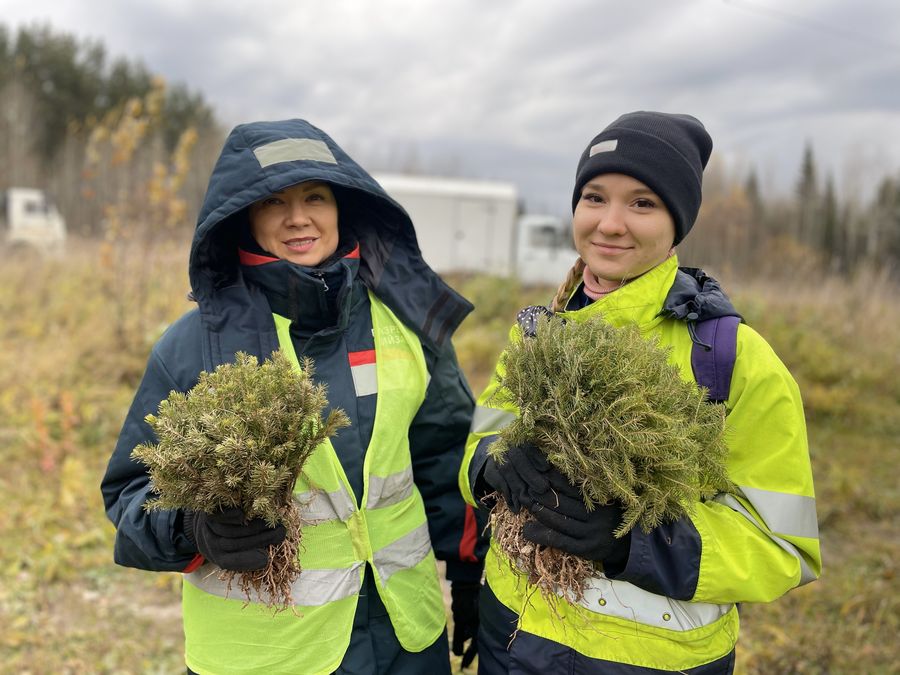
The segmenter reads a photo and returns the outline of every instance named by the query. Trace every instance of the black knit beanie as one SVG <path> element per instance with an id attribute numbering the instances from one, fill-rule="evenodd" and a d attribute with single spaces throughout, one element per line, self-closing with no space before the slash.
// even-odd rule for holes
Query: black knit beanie
<path id="1" fill-rule="evenodd" d="M 581 196 L 582 188 L 592 178 L 603 173 L 621 173 L 640 180 L 662 199 L 674 219 L 676 235 L 673 243 L 678 244 L 689 232 L 697 216 L 701 201 L 702 174 L 712 150 L 712 140 L 700 121 L 689 115 L 642 111 L 624 114 L 607 127 L 589 143 L 578 162 L 572 205 L 574 210 Z"/>

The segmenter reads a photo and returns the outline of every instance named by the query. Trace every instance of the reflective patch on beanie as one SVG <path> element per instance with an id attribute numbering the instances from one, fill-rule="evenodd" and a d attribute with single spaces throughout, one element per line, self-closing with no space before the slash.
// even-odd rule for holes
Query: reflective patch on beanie
<path id="1" fill-rule="evenodd" d="M 253 152 L 262 168 L 278 163 L 292 161 L 316 161 L 337 164 L 337 161 L 325 142 L 316 139 L 302 138 L 289 138 L 276 141 L 254 148 Z"/>
<path id="2" fill-rule="evenodd" d="M 591 158 L 597 154 L 605 152 L 610 152 L 616 150 L 618 141 L 615 139 L 601 141 L 590 148 L 589 155 Z"/>

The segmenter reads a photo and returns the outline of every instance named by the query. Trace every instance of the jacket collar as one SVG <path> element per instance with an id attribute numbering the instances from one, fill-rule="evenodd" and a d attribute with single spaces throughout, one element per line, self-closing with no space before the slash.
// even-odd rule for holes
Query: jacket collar
<path id="1" fill-rule="evenodd" d="M 610 323 L 617 326 L 634 323 L 643 329 L 651 328 L 666 318 L 689 321 L 698 321 L 723 316 L 740 316 L 716 280 L 696 268 L 679 268 L 677 256 L 672 256 L 659 265 L 613 292 L 580 309 L 563 312 L 563 316 L 577 320 L 586 320 L 600 314 Z M 580 285 L 574 293 L 567 306 L 572 306 L 573 297 L 582 292 Z"/>
<path id="2" fill-rule="evenodd" d="M 601 314 L 610 323 L 617 326 L 635 323 L 642 328 L 648 328 L 662 321 L 660 309 L 676 275 L 678 268 L 677 256 L 673 256 L 639 277 L 581 309 L 562 312 L 563 317 L 579 320 L 587 320 Z M 582 292 L 580 284 L 573 296 Z M 573 303 L 571 297 L 567 307 Z"/>
<path id="3" fill-rule="evenodd" d="M 328 264 L 312 268 L 277 259 L 261 264 L 242 264 L 242 272 L 245 279 L 261 288 L 267 299 L 272 312 L 290 319 L 293 326 L 305 336 L 330 328 L 345 329 L 349 321 L 350 309 L 353 303 L 354 282 L 359 269 L 358 258 L 346 257 L 337 259 Z"/>

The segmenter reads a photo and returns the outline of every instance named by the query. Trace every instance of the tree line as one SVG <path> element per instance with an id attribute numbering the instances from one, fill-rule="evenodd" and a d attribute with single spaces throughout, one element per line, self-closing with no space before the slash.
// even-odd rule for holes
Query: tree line
<path id="1" fill-rule="evenodd" d="M 681 246 L 682 258 L 699 261 L 712 267 L 739 273 L 763 273 L 777 276 L 832 273 L 847 274 L 863 271 L 900 277 L 900 172 L 882 177 L 868 201 L 852 202 L 839 200 L 832 175 L 821 176 L 812 145 L 807 143 L 792 193 L 785 195 L 762 195 L 758 173 L 752 169 L 743 176 L 727 176 L 720 165 L 713 164 L 707 170 L 704 181 L 704 199 L 698 219 L 698 236 L 689 237 Z"/>
<path id="2" fill-rule="evenodd" d="M 150 208 L 156 215 L 149 221 L 166 224 L 166 232 L 174 231 L 173 219 L 185 214 L 181 229 L 190 230 L 223 136 L 213 111 L 201 95 L 180 84 L 168 85 L 138 62 L 109 57 L 102 44 L 40 26 L 20 27 L 15 34 L 0 24 L 0 158 L 0 191 L 12 186 L 41 187 L 56 201 L 72 233 L 93 236 L 107 234 L 112 222 L 141 218 Z M 685 261 L 699 260 L 713 269 L 729 268 L 735 272 L 850 273 L 865 269 L 900 276 L 900 170 L 883 177 L 867 203 L 841 201 L 836 193 L 833 177 L 820 175 L 811 146 L 807 145 L 792 194 L 763 196 L 756 171 L 731 177 L 715 162 L 707 169 L 698 232 L 680 247 Z"/>
<path id="3" fill-rule="evenodd" d="M 104 212 L 128 190 L 140 191 L 161 165 L 169 165 L 185 132 L 197 135 L 199 140 L 193 143 L 190 162 L 208 167 L 213 148 L 222 136 L 212 110 L 200 94 L 179 83 L 168 85 L 139 62 L 109 57 L 103 45 L 40 25 L 21 27 L 14 33 L 0 24 L 0 158 L 0 191 L 12 186 L 37 187 L 47 191 L 66 218 L 70 232 L 96 236 L 104 231 Z M 182 188 L 192 207 L 202 198 L 203 185 L 188 179 Z M 127 165 L 121 151 L 130 141 L 111 137 L 116 131 L 120 134 L 134 133 L 132 152 L 127 152 Z"/>

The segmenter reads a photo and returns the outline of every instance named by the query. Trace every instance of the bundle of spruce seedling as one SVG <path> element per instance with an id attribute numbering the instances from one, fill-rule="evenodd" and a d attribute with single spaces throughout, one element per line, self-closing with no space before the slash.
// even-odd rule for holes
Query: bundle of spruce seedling
<path id="1" fill-rule="evenodd" d="M 532 442 L 582 493 L 587 509 L 616 501 L 623 509 L 623 521 L 614 536 L 621 537 L 639 524 L 646 532 L 663 522 L 675 520 L 689 512 L 698 501 L 731 489 L 725 470 L 724 406 L 707 404 L 705 390 L 683 379 L 655 338 L 646 339 L 634 325 L 617 329 L 600 317 L 584 322 L 565 322 L 556 317 L 541 317 L 534 336 L 512 343 L 502 358 L 505 369 L 495 400 L 514 404 L 520 412 L 516 420 L 504 428 L 488 452 L 501 463 L 509 447 Z M 596 573 L 594 563 L 556 549 L 531 543 L 522 537 L 522 527 L 533 517 L 525 508 L 515 515 L 500 498 L 492 510 L 491 521 L 493 537 L 518 570 L 552 603 L 561 594 L 575 603 L 583 597 L 584 583 Z"/>
<path id="2" fill-rule="evenodd" d="M 292 498 L 294 484 L 303 466 L 316 447 L 349 421 L 343 411 L 333 410 L 323 422 L 322 412 L 327 404 L 326 388 L 312 382 L 313 364 L 304 358 L 299 373 L 280 350 L 260 366 L 256 358 L 239 352 L 235 363 L 220 365 L 213 373 L 202 372 L 196 385 L 188 393 L 173 392 L 160 404 L 158 414 L 145 417 L 158 438 L 158 443 L 137 445 L 131 456 L 149 466 L 151 489 L 159 495 L 145 503 L 145 509 L 187 509 L 213 514 L 232 507 L 240 507 L 248 519 L 263 518 L 269 526 L 285 525 L 286 538 L 279 546 L 270 546 L 268 566 L 262 570 L 242 573 L 223 570 L 219 577 L 230 585 L 235 578 L 248 601 L 252 590 L 272 608 L 282 609 L 292 605 L 291 585 L 300 575 L 298 554 L 301 536 L 299 512 Z"/>

